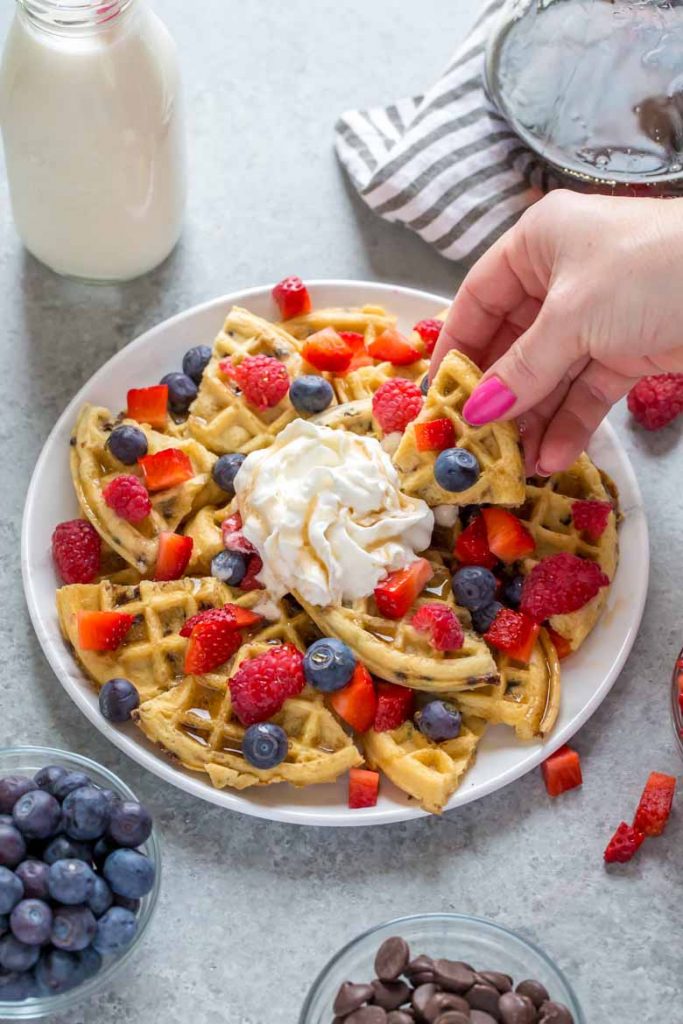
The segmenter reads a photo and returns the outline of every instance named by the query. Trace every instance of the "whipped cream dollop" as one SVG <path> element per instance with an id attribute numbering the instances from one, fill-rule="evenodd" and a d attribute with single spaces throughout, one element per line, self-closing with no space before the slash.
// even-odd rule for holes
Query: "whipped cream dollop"
<path id="1" fill-rule="evenodd" d="M 424 501 L 401 494 L 397 471 L 377 440 L 296 418 L 277 437 L 271 447 L 248 454 L 234 481 L 244 534 L 258 550 L 264 564 L 259 578 L 275 600 L 288 592 L 296 592 L 313 605 L 324 606 L 368 596 L 387 572 L 406 567 L 429 545 L 435 520 L 431 510 Z"/>

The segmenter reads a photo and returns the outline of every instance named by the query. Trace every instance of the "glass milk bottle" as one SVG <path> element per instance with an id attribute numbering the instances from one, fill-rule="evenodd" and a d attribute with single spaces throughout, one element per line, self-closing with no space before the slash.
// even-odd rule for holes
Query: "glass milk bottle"
<path id="1" fill-rule="evenodd" d="M 185 197 L 185 161 L 177 50 L 165 26 L 143 0 L 17 0 L 15 18 L 7 38 L 0 75 L 0 119 L 14 220 L 24 244 L 35 257 L 60 274 L 93 281 L 110 282 L 129 280 L 154 268 L 171 252 L 180 234 Z"/>

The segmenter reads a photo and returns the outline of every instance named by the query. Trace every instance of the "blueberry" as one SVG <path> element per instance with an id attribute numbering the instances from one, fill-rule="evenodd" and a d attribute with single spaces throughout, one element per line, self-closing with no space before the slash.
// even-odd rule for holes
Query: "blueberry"
<path id="1" fill-rule="evenodd" d="M 455 596 L 458 604 L 472 611 L 478 610 L 491 604 L 495 596 L 497 585 L 497 579 L 490 570 L 479 566 L 467 566 L 460 569 L 454 574 L 452 582 Z"/>
<path id="2" fill-rule="evenodd" d="M 118 895 L 114 895 L 114 901 L 115 905 L 128 910 L 135 914 L 139 912 L 141 904 L 141 900 L 126 897 Z"/>
<path id="3" fill-rule="evenodd" d="M 92 944 L 98 952 L 103 955 L 116 953 L 130 945 L 137 931 L 137 920 L 134 914 L 122 907 L 112 907 L 97 923 L 97 932 Z"/>
<path id="4" fill-rule="evenodd" d="M 115 428 L 107 439 L 106 446 L 114 457 L 120 462 L 126 465 L 135 465 L 139 459 L 145 456 L 148 451 L 148 444 L 147 439 L 143 431 L 136 427 L 124 424 Z"/>
<path id="5" fill-rule="evenodd" d="M 37 772 L 34 776 L 34 781 L 38 788 L 47 792 L 54 796 L 54 788 L 57 782 L 65 775 L 67 771 L 64 767 L 56 765 L 48 765 Z"/>
<path id="6" fill-rule="evenodd" d="M 521 601 L 522 590 L 524 581 L 524 577 L 517 575 L 505 583 L 503 590 L 503 597 L 507 604 L 513 608 L 518 608 Z"/>
<path id="7" fill-rule="evenodd" d="M 168 406 L 174 413 L 186 413 L 197 395 L 198 390 L 196 384 L 186 373 L 172 372 L 164 376 L 159 382 L 168 386 Z"/>
<path id="8" fill-rule="evenodd" d="M 131 898 L 141 898 L 153 889 L 155 873 L 154 866 L 146 856 L 134 850 L 128 849 L 118 849 L 109 855 L 104 865 L 103 874 L 114 893 Z"/>
<path id="9" fill-rule="evenodd" d="M 415 722 L 419 730 L 427 737 L 435 742 L 441 742 L 455 738 L 460 734 L 462 722 L 462 716 L 455 706 L 447 701 L 439 700 L 432 700 L 415 714 Z"/>
<path id="10" fill-rule="evenodd" d="M 79 840 L 93 840 L 101 837 L 106 830 L 109 821 L 110 811 L 109 801 L 105 793 L 97 787 L 91 785 L 78 788 L 70 793 L 65 799 L 62 806 L 64 832 L 71 838 Z"/>
<path id="11" fill-rule="evenodd" d="M 48 898 L 47 878 L 50 865 L 42 861 L 27 859 L 18 865 L 15 871 L 16 876 L 20 879 L 24 887 L 24 896 L 28 899 L 44 899 Z"/>
<path id="12" fill-rule="evenodd" d="M 9 915 L 5 914 L 0 914 L 0 936 L 6 933 L 9 929 Z"/>
<path id="13" fill-rule="evenodd" d="M 0 914 L 9 914 L 17 903 L 21 900 L 24 894 L 24 889 L 22 881 L 11 871 L 6 867 L 0 865 Z"/>
<path id="14" fill-rule="evenodd" d="M 108 838 L 104 837 L 96 842 L 93 848 L 92 858 L 97 868 L 101 870 L 102 867 L 109 854 L 113 852 L 116 847 Z"/>
<path id="15" fill-rule="evenodd" d="M 57 907 L 54 914 L 51 935 L 52 944 L 57 948 L 70 952 L 78 952 L 90 945 L 96 934 L 97 924 L 92 911 L 86 906 Z"/>
<path id="16" fill-rule="evenodd" d="M 136 801 L 122 801 L 112 809 L 108 830 L 108 835 L 113 842 L 122 847 L 140 847 L 149 837 L 152 830 L 152 819 L 150 813 L 143 805 Z"/>
<path id="17" fill-rule="evenodd" d="M 17 828 L 13 825 L 0 825 L 0 865 L 13 868 L 23 860 L 26 854 L 26 844 L 23 837 Z"/>
<path id="18" fill-rule="evenodd" d="M 54 791 L 53 795 L 59 800 L 63 800 L 68 794 L 77 788 L 91 785 L 91 780 L 84 772 L 76 771 L 68 771 L 54 785 Z"/>
<path id="19" fill-rule="evenodd" d="M 211 575 L 225 584 L 236 587 L 242 582 L 247 570 L 247 558 L 242 552 L 224 550 L 218 553 L 211 561 Z"/>
<path id="20" fill-rule="evenodd" d="M 483 635 L 490 627 L 499 612 L 504 607 L 499 601 L 494 601 L 485 607 L 472 612 L 472 623 L 476 632 Z"/>
<path id="21" fill-rule="evenodd" d="M 479 462 L 473 454 L 463 448 L 451 448 L 444 450 L 438 455 L 434 465 L 434 476 L 440 487 L 449 492 L 462 492 L 473 486 L 479 478 L 480 472 Z"/>
<path id="22" fill-rule="evenodd" d="M 118 723 L 129 720 L 133 710 L 137 709 L 140 703 L 139 693 L 136 688 L 129 680 L 122 678 L 114 678 L 106 681 L 99 694 L 99 706 L 102 716 L 108 721 Z"/>
<path id="23" fill-rule="evenodd" d="M 206 345 L 198 345 L 189 349 L 185 354 L 182 361 L 182 369 L 184 374 L 197 384 L 200 383 L 203 373 L 207 365 L 211 358 L 212 352 L 211 348 Z"/>
<path id="24" fill-rule="evenodd" d="M 85 903 L 93 892 L 95 875 L 90 866 L 78 859 L 66 859 L 57 861 L 50 866 L 48 877 L 48 887 L 51 898 L 66 905 L 75 905 Z"/>
<path id="25" fill-rule="evenodd" d="M 34 781 L 24 776 L 18 776 L 7 776 L 0 780 L 0 813 L 5 814 L 11 814 L 15 803 L 22 796 L 26 793 L 37 788 Z"/>
<path id="26" fill-rule="evenodd" d="M 242 743 L 242 750 L 244 757 L 248 763 L 259 769 L 270 769 L 281 763 L 287 755 L 289 744 L 287 735 L 281 727 L 272 723 L 265 722 L 252 725 L 245 732 Z"/>
<path id="27" fill-rule="evenodd" d="M 0 825 L 7 825 L 14 826 L 14 822 L 11 814 L 0 814 Z"/>
<path id="28" fill-rule="evenodd" d="M 13 818 L 15 825 L 24 836 L 29 838 L 45 839 L 55 834 L 59 830 L 61 819 L 61 810 L 59 802 L 54 797 L 44 790 L 38 789 L 25 794 L 17 801 L 13 809 Z"/>
<path id="29" fill-rule="evenodd" d="M 28 945 L 18 940 L 12 934 L 7 934 L 0 939 L 0 966 L 9 971 L 24 972 L 29 970 L 37 963 L 40 953 L 40 947 L 36 945 Z"/>
<path id="30" fill-rule="evenodd" d="M 30 973 L 0 972 L 0 1002 L 18 1002 L 37 995 L 36 985 L 34 979 Z"/>
<path id="31" fill-rule="evenodd" d="M 295 379 L 290 386 L 289 397 L 295 409 L 300 413 L 318 413 L 323 411 L 331 404 L 334 394 L 331 384 L 323 377 L 315 375 L 304 375 Z"/>
<path id="32" fill-rule="evenodd" d="M 83 861 L 90 866 L 92 859 L 92 853 L 90 848 L 87 843 L 77 841 L 64 835 L 58 835 L 46 846 L 43 852 L 43 859 L 48 866 L 60 860 L 71 859 Z"/>
<path id="33" fill-rule="evenodd" d="M 423 395 L 426 396 L 429 388 L 429 377 L 426 373 L 420 384 L 420 389 Z"/>
<path id="34" fill-rule="evenodd" d="M 93 946 L 89 946 L 77 953 L 77 957 L 84 980 L 94 976 L 101 969 L 102 963 L 102 957 Z"/>
<path id="35" fill-rule="evenodd" d="M 83 970 L 76 955 L 57 949 L 50 949 L 41 956 L 35 970 L 35 975 L 39 990 L 46 994 L 56 995 L 75 987 L 84 979 Z"/>
<path id="36" fill-rule="evenodd" d="M 52 912 L 47 903 L 39 899 L 23 899 L 14 908 L 10 917 L 10 924 L 12 932 L 16 939 L 28 945 L 41 945 L 49 939 L 52 925 Z"/>
<path id="37" fill-rule="evenodd" d="M 304 657 L 304 673 L 307 680 L 314 688 L 324 692 L 333 692 L 347 685 L 352 677 L 356 664 L 356 657 L 348 646 L 340 640 L 333 638 L 323 638 L 311 644 Z"/>
<path id="38" fill-rule="evenodd" d="M 213 481 L 227 494 L 231 497 L 235 494 L 234 482 L 235 478 L 245 459 L 244 454 L 226 454 L 219 457 L 213 467 L 212 472 Z"/>
<path id="39" fill-rule="evenodd" d="M 96 875 L 92 893 L 88 900 L 88 905 L 93 914 L 97 918 L 107 911 L 113 902 L 113 895 L 107 883 L 99 876 Z"/>

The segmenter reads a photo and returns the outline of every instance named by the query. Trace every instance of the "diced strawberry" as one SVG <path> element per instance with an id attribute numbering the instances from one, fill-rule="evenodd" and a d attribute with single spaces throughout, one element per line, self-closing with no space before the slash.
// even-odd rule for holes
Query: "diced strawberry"
<path id="1" fill-rule="evenodd" d="M 377 698 L 373 681 L 368 671 L 361 663 L 357 662 L 351 681 L 343 688 L 331 694 L 330 703 L 337 714 L 358 733 L 363 733 L 369 730 L 374 722 L 377 704 Z"/>
<path id="2" fill-rule="evenodd" d="M 347 374 L 364 366 L 374 365 L 374 361 L 367 351 L 365 344 L 365 340 L 364 335 L 358 332 L 346 331 L 340 331 L 339 336 L 351 346 L 353 353 L 350 363 L 345 371 L 339 371 L 343 374 Z"/>
<path id="3" fill-rule="evenodd" d="M 133 615 L 112 611 L 79 611 L 77 617 L 78 638 L 79 646 L 82 650 L 97 651 L 112 651 L 118 648 L 133 625 L 134 619 Z"/>
<path id="4" fill-rule="evenodd" d="M 332 327 L 327 327 L 309 336 L 304 344 L 302 352 L 304 359 L 318 370 L 336 372 L 347 370 L 353 356 L 354 351 L 350 344 Z"/>
<path id="5" fill-rule="evenodd" d="M 168 386 L 164 384 L 137 389 L 130 389 L 127 394 L 127 416 L 141 423 L 145 423 L 162 430 L 167 424 Z"/>
<path id="6" fill-rule="evenodd" d="M 446 417 L 431 421 L 415 424 L 415 440 L 418 451 L 441 451 L 447 448 L 454 447 L 456 438 L 454 423 Z"/>
<path id="7" fill-rule="evenodd" d="M 256 589 L 264 589 L 264 584 L 260 582 L 257 578 L 263 567 L 263 562 L 258 554 L 253 554 L 248 558 L 247 570 L 239 586 L 240 589 L 246 592 L 252 591 Z"/>
<path id="8" fill-rule="evenodd" d="M 195 476 L 192 464 L 187 453 L 179 449 L 169 448 L 142 457 L 139 461 L 143 474 L 144 484 L 150 492 L 164 490 L 178 486 Z"/>
<path id="9" fill-rule="evenodd" d="M 676 777 L 657 772 L 652 772 L 649 777 L 640 799 L 633 823 L 635 829 L 651 837 L 658 836 L 662 834 L 670 816 L 676 785 Z"/>
<path id="10" fill-rule="evenodd" d="M 220 666 L 238 650 L 242 642 L 242 636 L 232 625 L 223 621 L 212 619 L 197 623 L 192 630 L 186 652 L 184 664 L 185 674 L 202 674 L 212 671 Z"/>
<path id="11" fill-rule="evenodd" d="M 369 343 L 367 347 L 369 354 L 377 361 L 388 361 L 397 366 L 409 365 L 422 358 L 422 353 L 415 347 L 396 328 L 387 328 Z"/>
<path id="12" fill-rule="evenodd" d="M 409 688 L 386 682 L 379 682 L 377 686 L 377 705 L 373 725 L 375 732 L 389 731 L 397 728 L 413 715 L 415 691 Z"/>
<path id="13" fill-rule="evenodd" d="M 349 772 L 349 784 L 348 807 L 354 809 L 376 806 L 378 798 L 380 776 L 378 772 L 366 769 L 352 768 Z"/>
<path id="14" fill-rule="evenodd" d="M 645 834 L 638 831 L 632 826 L 625 822 L 621 822 L 608 844 L 603 856 L 606 863 L 625 863 L 630 861 L 642 844 L 645 838 Z"/>
<path id="15" fill-rule="evenodd" d="M 391 573 L 377 585 L 374 591 L 375 601 L 380 614 L 392 619 L 400 619 L 406 614 L 433 575 L 432 565 L 422 557 L 405 568 Z"/>
<path id="16" fill-rule="evenodd" d="M 501 608 L 487 632 L 483 634 L 485 640 L 514 659 L 527 664 L 531 657 L 536 640 L 540 631 L 540 626 L 523 613 L 506 608 Z"/>
<path id="17" fill-rule="evenodd" d="M 433 351 L 440 334 L 443 327 L 443 322 L 437 319 L 428 318 L 420 321 L 414 325 L 413 329 L 419 336 L 424 344 L 427 355 L 431 355 Z"/>
<path id="18" fill-rule="evenodd" d="M 272 294 L 278 306 L 282 319 L 286 320 L 309 313 L 312 307 L 310 295 L 306 287 L 298 276 L 289 276 L 276 284 L 272 290 Z"/>
<path id="19" fill-rule="evenodd" d="M 193 542 L 193 538 L 169 532 L 160 532 L 159 537 L 159 547 L 154 577 L 155 581 L 166 581 L 178 579 L 183 575 L 191 557 Z"/>
<path id="20" fill-rule="evenodd" d="M 583 781 L 580 760 L 578 753 L 566 745 L 553 754 L 542 763 L 541 768 L 544 781 L 548 794 L 554 798 L 569 790 L 581 786 Z"/>
<path id="21" fill-rule="evenodd" d="M 547 633 L 555 648 L 559 660 L 562 660 L 572 653 L 571 642 L 550 627 L 546 626 Z"/>
<path id="22" fill-rule="evenodd" d="M 226 550 L 237 551 L 246 554 L 253 554 L 256 550 L 249 540 L 245 537 L 242 531 L 242 521 L 240 513 L 237 512 L 223 520 L 221 528 L 223 543 Z"/>
<path id="23" fill-rule="evenodd" d="M 454 611 L 442 602 L 429 602 L 422 605 L 411 619 L 411 625 L 419 632 L 428 633 L 432 644 L 435 649 L 441 651 L 453 651 L 462 648 L 464 641 L 464 635 L 461 623 Z"/>
<path id="24" fill-rule="evenodd" d="M 477 514 L 459 535 L 456 541 L 454 552 L 455 557 L 464 565 L 474 565 L 492 569 L 499 561 L 489 548 L 486 527 L 482 514 Z"/>
<path id="25" fill-rule="evenodd" d="M 201 622 L 212 621 L 218 621 L 224 623 L 226 627 L 236 630 L 253 626 L 262 621 L 262 616 L 252 611 L 229 603 L 219 608 L 211 608 L 196 614 L 188 618 L 180 630 L 180 636 L 189 638 L 194 627 Z"/>
<path id="26" fill-rule="evenodd" d="M 529 531 L 513 513 L 500 507 L 490 507 L 482 509 L 482 514 L 486 527 L 489 548 L 497 557 L 506 562 L 514 562 L 531 554 L 535 548 L 535 542 Z"/>
<path id="27" fill-rule="evenodd" d="M 597 541 L 604 532 L 607 526 L 612 507 L 609 502 L 593 500 L 579 500 L 572 503 L 572 519 L 577 529 L 583 532 L 593 541 Z"/>

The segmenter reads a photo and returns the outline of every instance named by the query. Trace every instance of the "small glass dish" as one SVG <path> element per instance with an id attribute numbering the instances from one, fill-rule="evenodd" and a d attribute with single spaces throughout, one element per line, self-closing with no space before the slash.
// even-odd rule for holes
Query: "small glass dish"
<path id="1" fill-rule="evenodd" d="M 671 685 L 671 711 L 674 730 L 679 748 L 683 755 L 683 648 L 675 661 L 672 674 Z"/>
<path id="2" fill-rule="evenodd" d="M 151 860 L 155 868 L 155 883 L 151 892 L 142 899 L 138 919 L 138 928 L 133 942 L 117 957 L 105 957 L 100 971 L 75 988 L 59 995 L 30 998 L 19 1002 L 0 1001 L 0 1020 L 28 1020 L 60 1014 L 104 989 L 139 947 L 156 907 L 160 885 L 161 863 L 159 843 L 154 829 L 148 840 L 140 848 Z M 135 795 L 124 782 L 106 768 L 87 758 L 73 753 L 44 747 L 27 746 L 0 749 L 0 777 L 12 774 L 32 775 L 41 768 L 50 765 L 59 765 L 71 770 L 83 771 L 100 787 L 111 790 L 125 800 L 136 800 Z"/>
<path id="3" fill-rule="evenodd" d="M 378 948 L 385 939 L 395 935 L 403 937 L 411 947 L 411 956 L 425 954 L 435 958 L 462 959 L 484 970 L 498 971 L 511 975 L 517 983 L 530 977 L 543 983 L 554 1001 L 566 1005 L 573 1015 L 575 1024 L 587 1024 L 577 998 L 565 976 L 543 951 L 511 931 L 487 920 L 459 914 L 428 914 L 399 918 L 377 926 L 363 933 L 342 948 L 326 965 L 313 983 L 300 1014 L 299 1024 L 332 1024 L 334 1017 L 332 1006 L 339 987 L 344 981 L 367 982 L 374 977 L 373 961 Z"/>

